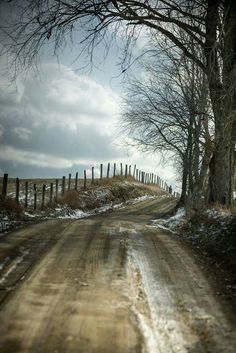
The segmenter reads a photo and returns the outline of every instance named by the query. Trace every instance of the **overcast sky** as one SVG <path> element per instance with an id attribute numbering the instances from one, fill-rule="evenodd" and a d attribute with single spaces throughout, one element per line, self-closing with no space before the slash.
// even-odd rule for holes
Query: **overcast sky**
<path id="1" fill-rule="evenodd" d="M 78 71 L 79 63 L 72 61 L 76 54 L 76 48 L 69 49 L 67 48 L 61 56 L 59 65 L 57 58 L 51 56 L 49 51 L 42 58 L 38 75 L 32 74 L 19 76 L 14 84 L 10 84 L 6 70 L 6 57 L 0 57 L 1 80 L 0 85 L 0 173 L 8 172 L 11 176 L 23 178 L 32 177 L 57 177 L 78 171 L 82 175 L 84 169 L 90 170 L 92 166 L 110 162 L 136 164 L 140 169 L 156 173 L 163 179 L 175 186 L 176 182 L 176 173 L 170 164 L 164 167 L 160 164 L 160 157 L 156 154 L 144 154 L 124 144 L 122 137 L 118 134 L 119 122 L 121 111 L 121 98 L 123 93 L 122 78 L 116 78 L 120 73 L 117 63 L 119 54 L 116 48 L 112 48 L 106 62 L 97 69 L 95 67 L 91 73 Z M 100 56 L 97 52 L 97 62 Z"/>

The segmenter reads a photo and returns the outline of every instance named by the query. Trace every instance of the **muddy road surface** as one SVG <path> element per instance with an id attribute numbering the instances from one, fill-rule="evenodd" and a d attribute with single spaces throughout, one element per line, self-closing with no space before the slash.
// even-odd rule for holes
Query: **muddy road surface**
<path id="1" fill-rule="evenodd" d="M 236 353 L 236 320 L 230 302 L 218 295 L 216 287 L 209 282 L 207 274 L 190 251 L 168 231 L 153 227 L 150 220 L 161 217 L 173 207 L 175 201 L 169 197 L 141 202 L 113 212 L 79 220 L 52 220 L 10 233 L 0 244 L 0 259 L 5 263 L 0 280 L 0 353 L 131 353 Z"/>

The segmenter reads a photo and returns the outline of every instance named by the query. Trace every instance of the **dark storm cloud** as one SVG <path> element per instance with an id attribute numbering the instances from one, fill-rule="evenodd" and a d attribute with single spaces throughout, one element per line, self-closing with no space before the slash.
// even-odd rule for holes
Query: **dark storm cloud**
<path id="1" fill-rule="evenodd" d="M 8 121 L 10 120 L 1 123 L 4 128 L 4 133 L 1 140 L 3 144 L 11 146 L 21 150 L 48 154 L 58 157 L 68 158 L 69 160 L 79 158 L 108 158 L 114 156 L 114 150 L 107 148 L 112 144 L 112 140 L 110 136 L 103 135 L 89 126 L 84 126 L 78 127 L 78 130 L 68 130 L 60 126 L 56 127 L 52 127 L 39 123 L 36 127 L 31 123 L 24 124 L 24 121 L 18 122 L 17 127 L 14 121 Z"/>

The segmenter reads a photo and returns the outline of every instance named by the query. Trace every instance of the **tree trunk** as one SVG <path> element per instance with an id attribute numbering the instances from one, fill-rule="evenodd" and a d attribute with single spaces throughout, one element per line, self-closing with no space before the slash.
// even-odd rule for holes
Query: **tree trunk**
<path id="1" fill-rule="evenodd" d="M 235 118 L 234 105 L 235 92 L 236 54 L 236 23 L 235 19 L 236 15 L 236 2 L 233 0 L 225 0 L 224 5 L 224 40 L 222 52 L 223 64 L 219 60 L 216 47 L 219 18 L 219 2 L 214 0 L 208 0 L 208 10 L 206 18 L 206 32 L 205 53 L 210 93 L 215 121 L 215 146 L 212 159 L 210 165 L 210 197 L 209 201 L 219 203 L 228 206 L 232 204 L 232 175 L 234 168 L 234 159 L 232 157 L 235 146 L 235 141 L 232 141 L 233 127 L 233 122 Z"/>
<path id="2" fill-rule="evenodd" d="M 210 201 L 215 203 L 219 203 L 225 205 L 232 205 L 232 184 L 231 177 L 232 179 L 231 155 L 232 145 L 231 147 L 232 124 L 232 118 L 225 118 L 218 127 L 216 123 L 216 131 L 215 146 L 212 159 L 210 165 Z"/>
<path id="3" fill-rule="evenodd" d="M 179 204 L 181 206 L 185 205 L 186 201 L 187 188 L 188 170 L 187 156 L 186 153 L 183 159 L 183 164 L 182 179 L 182 183 L 181 194 Z"/>

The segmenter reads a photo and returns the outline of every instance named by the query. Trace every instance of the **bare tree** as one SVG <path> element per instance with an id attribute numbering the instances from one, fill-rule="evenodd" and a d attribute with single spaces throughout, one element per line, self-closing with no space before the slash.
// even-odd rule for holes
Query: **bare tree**
<path id="1" fill-rule="evenodd" d="M 94 48 L 102 42 L 109 48 L 109 40 L 122 30 L 126 36 L 126 44 L 124 48 L 124 56 L 127 60 L 130 47 L 137 37 L 139 30 L 143 28 L 149 30 L 150 35 L 159 33 L 160 40 L 166 38 L 182 51 L 185 56 L 193 60 L 206 74 L 209 87 L 215 122 L 215 139 L 213 156 L 210 164 L 211 184 L 211 201 L 229 205 L 232 204 L 234 168 L 235 170 L 236 112 L 235 108 L 236 96 L 235 84 L 236 80 L 236 4 L 235 0 L 158 0 L 147 0 L 143 1 L 129 0 L 29 0 L 22 1 L 12 0 L 10 3 L 13 8 L 17 8 L 18 16 L 14 16 L 12 26 L 2 28 L 11 39 L 9 50 L 14 53 L 21 65 L 31 65 L 44 45 L 49 39 L 54 45 L 55 51 L 63 46 L 70 35 L 79 31 L 84 35 L 81 44 L 85 44 L 86 51 L 92 55 Z M 204 50 L 204 56 L 202 60 L 195 56 L 189 43 L 199 46 Z M 184 33 L 184 37 L 179 35 L 180 30 Z"/>
<path id="2" fill-rule="evenodd" d="M 205 194 L 202 190 L 206 190 L 209 162 L 213 152 L 212 143 L 213 136 L 210 137 L 209 126 L 211 108 L 209 100 L 209 94 L 206 82 L 206 77 L 193 61 L 182 55 L 173 55 L 172 51 L 162 49 L 162 60 L 158 59 L 153 50 L 149 57 L 142 60 L 140 66 L 141 78 L 133 77 L 127 86 L 123 117 L 123 132 L 133 139 L 135 146 L 154 151 L 170 151 L 174 162 L 181 166 L 182 176 L 182 184 L 181 203 L 186 204 L 187 201 L 192 206 L 197 207 Z"/>

